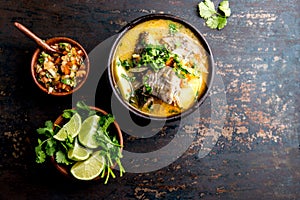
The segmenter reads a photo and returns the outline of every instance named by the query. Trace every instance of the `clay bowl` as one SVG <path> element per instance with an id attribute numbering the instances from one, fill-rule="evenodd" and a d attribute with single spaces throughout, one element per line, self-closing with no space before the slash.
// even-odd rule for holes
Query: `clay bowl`
<path id="1" fill-rule="evenodd" d="M 188 115 L 197 109 L 205 100 L 209 94 L 210 89 L 211 89 L 215 72 L 214 61 L 211 49 L 208 43 L 200 32 L 197 28 L 187 21 L 176 16 L 168 14 L 150 14 L 138 18 L 129 23 L 121 30 L 114 43 L 111 50 L 108 61 L 108 76 L 110 87 L 113 93 L 117 100 L 115 105 L 111 105 L 118 108 L 118 113 L 124 110 L 124 114 L 120 114 L 120 116 L 124 116 L 128 112 L 138 121 L 145 121 L 146 124 L 150 120 L 155 122 L 170 121 L 177 121 L 181 118 Z M 143 112 L 130 104 L 129 102 L 125 100 L 118 88 L 118 84 L 114 74 L 116 70 L 114 66 L 116 62 L 116 56 L 123 56 L 118 54 L 118 48 L 123 45 L 128 49 L 135 49 L 131 47 L 133 42 L 126 42 L 129 40 L 122 40 L 128 32 L 131 34 L 138 34 L 135 32 L 139 32 L 142 24 L 148 22 L 152 23 L 152 20 L 163 20 L 178 23 L 191 31 L 200 43 L 199 48 L 203 48 L 204 53 L 207 57 L 207 69 L 208 73 L 205 81 L 202 85 L 203 89 L 196 99 L 196 102 L 188 109 L 176 114 L 169 116 L 162 116 L 152 115 L 148 113 Z M 146 30 L 151 34 L 151 32 L 154 28 L 153 26 L 147 24 Z M 118 118 L 119 123 L 123 127 L 120 120 Z M 133 36 L 134 39 L 139 37 Z M 120 53 L 125 51 L 119 50 Z"/>
<path id="2" fill-rule="evenodd" d="M 79 181 L 78 179 L 74 178 L 70 172 L 71 166 L 69 166 L 62 164 L 57 163 L 54 156 L 52 156 L 51 159 L 51 161 L 54 166 L 61 174 L 70 179 L 73 180 Z M 123 136 L 120 128 L 117 122 L 115 120 L 110 126 L 110 134 L 116 134 L 120 145 L 121 145 L 121 153 L 123 149 Z M 65 121 L 61 114 L 55 121 L 54 123 L 54 127 L 52 128 L 55 128 L 55 125 L 59 125 L 61 127 L 64 125 Z M 99 108 L 90 106 L 91 109 L 104 115 L 105 115 L 109 114 L 105 111 Z M 114 165 L 109 168 L 113 169 L 116 167 L 117 163 L 114 164 Z M 91 180 L 96 180 L 100 179 L 100 176 L 99 176 L 94 179 Z"/>
<path id="3" fill-rule="evenodd" d="M 43 50 L 40 48 L 36 49 L 36 50 L 33 55 L 31 62 L 31 73 L 34 81 L 37 86 L 44 92 L 51 95 L 56 96 L 62 96 L 69 95 L 76 91 L 80 89 L 85 82 L 88 76 L 90 68 L 90 62 L 88 56 L 88 55 L 83 47 L 76 41 L 72 39 L 65 37 L 55 37 L 44 41 L 50 46 L 59 43 L 67 43 L 71 44 L 72 47 L 76 47 L 82 51 L 84 55 L 83 56 L 83 57 L 85 68 L 82 70 L 86 72 L 80 77 L 81 78 L 76 77 L 77 84 L 76 86 L 71 88 L 71 90 L 67 91 L 55 92 L 57 91 L 49 92 L 48 90 L 44 84 L 40 81 L 37 78 L 36 66 L 41 53 Z M 47 52 L 47 54 L 53 54 L 48 52 Z"/>

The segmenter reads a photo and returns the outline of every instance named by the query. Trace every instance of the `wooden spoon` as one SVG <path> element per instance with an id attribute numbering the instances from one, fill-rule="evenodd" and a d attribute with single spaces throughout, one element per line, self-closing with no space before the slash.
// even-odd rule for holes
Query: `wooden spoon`
<path id="1" fill-rule="evenodd" d="M 27 36 L 32 39 L 44 50 L 51 53 L 57 53 L 62 54 L 62 52 L 58 50 L 51 47 L 41 39 L 38 37 L 27 28 L 23 25 L 17 22 L 15 22 L 14 25 L 22 32 Z"/>

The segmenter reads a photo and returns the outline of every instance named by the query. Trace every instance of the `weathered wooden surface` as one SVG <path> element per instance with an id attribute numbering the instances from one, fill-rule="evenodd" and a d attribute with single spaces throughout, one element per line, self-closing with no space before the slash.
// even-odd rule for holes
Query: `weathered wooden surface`
<path id="1" fill-rule="evenodd" d="M 264 1 L 252 0 L 230 1 L 232 13 L 227 26 L 221 31 L 211 30 L 204 25 L 204 21 L 198 15 L 197 7 L 198 1 L 166 1 L 162 0 L 154 1 L 102 1 L 0 1 L 0 8 L 0 156 L 0 199 L 300 199 L 300 177 L 299 124 L 299 109 L 300 73 L 299 2 L 295 0 L 282 1 L 272 0 Z M 126 173 L 123 178 L 112 179 L 107 186 L 101 182 L 79 183 L 70 182 L 57 173 L 51 165 L 38 165 L 34 163 L 35 129 L 43 125 L 44 121 L 49 119 L 54 120 L 62 111 L 72 105 L 72 97 L 58 99 L 41 93 L 33 83 L 30 76 L 30 58 L 37 45 L 21 34 L 13 25 L 14 20 L 22 23 L 43 38 L 58 36 L 67 36 L 78 40 L 88 51 L 92 51 L 101 42 L 117 33 L 126 23 L 142 15 L 160 12 L 169 13 L 186 19 L 201 31 L 211 46 L 215 60 L 221 93 L 226 95 L 226 103 L 215 112 L 225 112 L 224 123 L 217 121 L 221 126 L 220 136 L 211 126 L 211 112 L 215 111 L 209 97 L 201 109 L 201 115 L 193 120 L 185 130 L 185 134 L 189 134 L 194 138 L 192 143 L 182 156 L 169 165 L 155 171 L 144 173 Z M 141 141 L 137 140 L 133 137 L 127 137 L 128 151 L 149 151 L 163 147 L 172 141 L 177 124 L 168 127 L 157 136 Z M 204 147 L 206 136 L 214 136 L 217 142 L 205 157 L 199 157 L 199 151 Z"/>

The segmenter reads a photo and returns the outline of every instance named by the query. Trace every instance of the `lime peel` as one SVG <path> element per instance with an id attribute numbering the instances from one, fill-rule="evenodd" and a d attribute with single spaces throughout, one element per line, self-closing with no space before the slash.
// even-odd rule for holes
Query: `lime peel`
<path id="1" fill-rule="evenodd" d="M 78 134 L 80 130 L 82 125 L 81 120 L 81 118 L 79 114 L 77 113 L 75 113 L 67 123 L 63 125 L 63 126 L 57 133 L 57 134 L 52 137 L 60 141 L 65 141 L 67 139 L 68 135 L 72 137 L 73 138 L 75 138 Z"/>
<path id="2" fill-rule="evenodd" d="M 70 171 L 73 176 L 77 179 L 82 180 L 91 180 L 99 176 L 103 170 L 105 166 L 105 158 L 102 156 L 101 156 L 99 151 L 95 152 L 94 152 L 91 157 L 84 161 L 80 161 L 74 164 L 71 169 Z"/>
<path id="3" fill-rule="evenodd" d="M 95 139 L 94 135 L 96 135 L 99 124 L 100 116 L 96 115 L 92 115 L 83 121 L 81 130 L 79 131 L 78 136 L 79 141 L 83 146 L 94 149 L 98 147 L 97 141 L 95 141 Z"/>
<path id="4" fill-rule="evenodd" d="M 77 138 L 76 139 L 74 143 L 74 147 L 68 151 L 68 158 L 75 161 L 82 161 L 88 159 L 91 153 L 91 150 L 85 148 L 80 146 L 78 143 Z"/>

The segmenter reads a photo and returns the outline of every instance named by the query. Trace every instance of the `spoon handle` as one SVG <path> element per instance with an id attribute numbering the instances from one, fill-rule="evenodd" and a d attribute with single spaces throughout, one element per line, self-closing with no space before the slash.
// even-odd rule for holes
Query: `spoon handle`
<path id="1" fill-rule="evenodd" d="M 17 22 L 15 22 L 14 25 L 22 32 L 27 36 L 35 41 L 38 45 L 44 49 L 44 50 L 49 51 L 53 53 L 62 53 L 57 50 L 51 47 L 41 39 L 38 37 L 36 35 L 23 25 Z"/>

